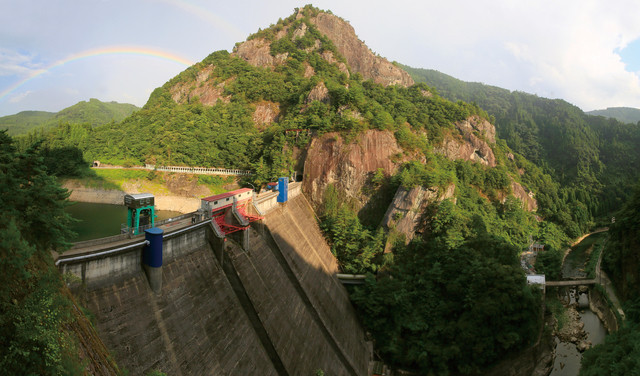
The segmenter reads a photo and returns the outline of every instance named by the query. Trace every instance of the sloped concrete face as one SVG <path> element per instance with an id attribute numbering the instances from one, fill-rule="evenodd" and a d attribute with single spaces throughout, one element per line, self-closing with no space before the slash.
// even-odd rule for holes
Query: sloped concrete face
<path id="1" fill-rule="evenodd" d="M 251 252 L 245 252 L 235 243 L 227 242 L 226 249 L 252 303 L 289 375 L 313 375 L 320 368 L 328 375 L 351 375 L 356 374 L 344 358 L 330 336 L 326 335 L 322 322 L 313 315 L 313 308 L 301 296 L 274 255 L 272 250 L 255 230 L 251 229 Z"/>
<path id="2" fill-rule="evenodd" d="M 126 368 L 132 376 L 143 375 L 152 370 L 157 369 L 171 375 L 278 375 L 250 324 L 210 248 L 204 246 L 192 253 L 164 266 L 162 293 L 157 297 L 151 290 L 143 272 L 120 283 L 87 292 L 88 307 L 96 316 L 98 333 L 121 367 Z"/>
<path id="3" fill-rule="evenodd" d="M 346 290 L 336 277 L 338 265 L 318 227 L 313 210 L 304 196 L 299 195 L 278 209 L 267 213 L 266 226 L 296 279 L 328 332 L 357 375 L 366 375 L 371 355 L 370 344 L 365 341 L 365 334 L 359 322 Z"/>

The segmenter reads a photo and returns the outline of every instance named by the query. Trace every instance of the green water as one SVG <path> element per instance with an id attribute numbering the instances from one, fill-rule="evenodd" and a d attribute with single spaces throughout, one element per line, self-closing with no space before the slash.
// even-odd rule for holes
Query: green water
<path id="1" fill-rule="evenodd" d="M 72 225 L 72 229 L 79 236 L 68 241 L 75 242 L 88 240 L 111 236 L 120 234 L 121 224 L 125 223 L 127 219 L 127 208 L 122 205 L 114 205 L 77 202 L 65 210 L 81 222 Z M 156 210 L 156 221 L 181 215 L 179 212 L 162 210 Z"/>

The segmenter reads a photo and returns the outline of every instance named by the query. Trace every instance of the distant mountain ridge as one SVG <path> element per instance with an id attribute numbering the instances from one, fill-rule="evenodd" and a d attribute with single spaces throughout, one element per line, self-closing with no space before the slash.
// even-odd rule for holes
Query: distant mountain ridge
<path id="1" fill-rule="evenodd" d="M 636 108 L 628 107 L 610 107 L 606 109 L 590 111 L 585 113 L 589 115 L 598 116 L 603 116 L 609 118 L 613 118 L 624 123 L 632 123 L 637 124 L 640 120 L 640 109 Z"/>
<path id="2" fill-rule="evenodd" d="M 82 101 L 72 106 L 66 108 L 57 113 L 53 112 L 37 111 L 23 111 L 18 114 L 0 117 L 0 129 L 7 129 L 9 135 L 13 136 L 28 133 L 28 132 L 42 127 L 46 129 L 51 128 L 62 122 L 77 123 L 89 123 L 93 126 L 105 124 L 112 120 L 119 122 L 139 109 L 137 106 L 125 103 L 111 102 L 103 102 L 92 97 L 89 101 Z"/>

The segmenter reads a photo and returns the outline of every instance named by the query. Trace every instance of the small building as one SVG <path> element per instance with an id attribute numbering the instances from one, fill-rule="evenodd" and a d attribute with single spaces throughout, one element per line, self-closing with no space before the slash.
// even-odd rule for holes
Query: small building
<path id="1" fill-rule="evenodd" d="M 124 196 L 124 205 L 127 206 L 128 213 L 127 218 L 127 223 L 122 228 L 121 232 L 125 233 L 130 232 L 134 235 L 141 234 L 145 229 L 154 227 L 156 217 L 154 203 L 155 200 L 154 195 L 147 193 L 142 193 L 140 194 L 128 194 Z"/>
<path id="2" fill-rule="evenodd" d="M 539 285 L 542 290 L 546 291 L 545 286 L 546 288 L 546 278 L 544 274 L 540 275 L 541 274 L 533 274 L 531 275 L 527 275 L 527 284 L 530 285 Z"/>
<path id="3" fill-rule="evenodd" d="M 536 253 L 542 252 L 544 249 L 544 245 L 542 244 L 537 243 L 533 243 L 531 246 L 531 250 Z"/>
<path id="4" fill-rule="evenodd" d="M 245 200 L 249 199 L 253 197 L 253 189 L 249 188 L 243 188 L 241 189 L 232 191 L 208 197 L 201 199 L 201 208 L 205 210 L 215 211 L 220 210 L 227 207 L 232 205 L 235 197 L 239 203 Z"/>

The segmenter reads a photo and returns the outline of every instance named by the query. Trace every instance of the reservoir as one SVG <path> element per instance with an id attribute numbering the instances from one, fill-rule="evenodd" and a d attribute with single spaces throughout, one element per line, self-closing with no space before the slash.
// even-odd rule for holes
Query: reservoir
<path id="1" fill-rule="evenodd" d="M 76 242 L 112 236 L 120 234 L 121 224 L 125 223 L 127 219 L 127 207 L 123 205 L 115 205 L 78 202 L 66 208 L 66 212 L 70 213 L 72 217 L 80 221 L 71 225 L 72 231 L 78 234 L 77 238 L 67 239 L 71 242 Z M 156 221 L 174 217 L 181 215 L 181 213 L 176 211 L 156 210 Z"/>

